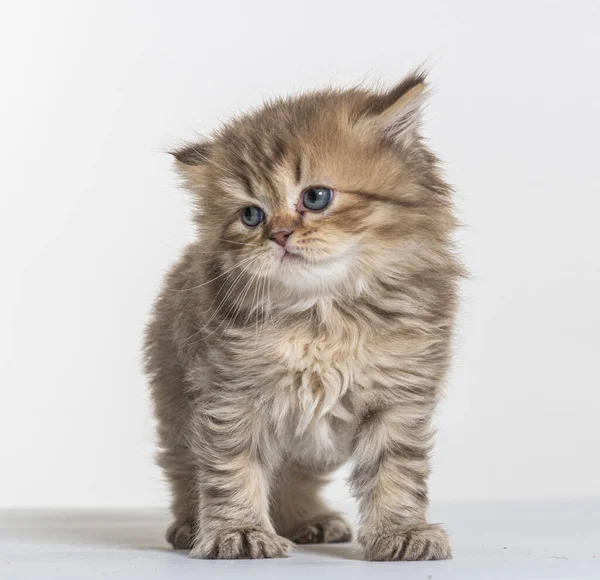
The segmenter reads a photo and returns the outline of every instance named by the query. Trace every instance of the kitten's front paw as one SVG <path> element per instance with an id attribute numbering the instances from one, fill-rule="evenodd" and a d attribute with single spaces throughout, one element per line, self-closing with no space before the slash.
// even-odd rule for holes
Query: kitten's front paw
<path id="1" fill-rule="evenodd" d="M 365 549 L 366 559 L 377 561 L 413 561 L 450 559 L 452 555 L 449 540 L 446 532 L 437 525 L 431 524 L 424 524 L 390 533 L 367 535 L 361 539 Z"/>
<path id="2" fill-rule="evenodd" d="M 251 559 L 283 557 L 287 556 L 292 545 L 288 540 L 271 532 L 268 532 L 258 528 L 245 528 L 241 529 L 234 529 L 222 530 L 209 537 L 201 539 L 198 545 L 190 552 L 190 556 L 194 558 L 221 559 Z"/>
<path id="3" fill-rule="evenodd" d="M 193 524 L 192 520 L 189 519 L 185 520 L 177 520 L 171 524 L 167 531 L 166 536 L 167 541 L 176 549 L 191 549 L 193 545 L 194 533 Z"/>
<path id="4" fill-rule="evenodd" d="M 351 527 L 340 514 L 334 513 L 330 513 L 314 517 L 300 525 L 290 537 L 293 542 L 300 544 L 333 543 L 349 542 L 352 538 L 352 531 Z"/>

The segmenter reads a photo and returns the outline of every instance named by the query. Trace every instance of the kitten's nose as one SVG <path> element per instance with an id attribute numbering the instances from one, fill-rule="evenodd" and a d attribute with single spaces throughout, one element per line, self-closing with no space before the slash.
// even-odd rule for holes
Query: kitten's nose
<path id="1" fill-rule="evenodd" d="M 276 230 L 272 230 L 269 237 L 282 247 L 284 247 L 290 235 L 293 233 L 294 229 L 292 228 L 281 228 Z"/>

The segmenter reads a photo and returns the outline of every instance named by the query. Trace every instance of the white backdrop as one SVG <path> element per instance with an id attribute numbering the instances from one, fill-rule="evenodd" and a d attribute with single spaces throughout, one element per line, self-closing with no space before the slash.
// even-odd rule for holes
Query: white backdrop
<path id="1" fill-rule="evenodd" d="M 431 484 L 433 499 L 586 496 L 600 493 L 599 441 L 600 269 L 598 132 L 600 128 L 600 9 L 597 1 L 558 2 L 398 1 L 278 1 L 106 1 L 2 2 L 0 18 L 0 275 L 0 506 L 145 506 L 166 504 L 167 493 L 159 471 L 153 464 L 153 429 L 144 379 L 140 371 L 140 336 L 163 273 L 192 234 L 187 199 L 178 189 L 166 149 L 269 97 L 334 84 L 397 81 L 411 68 L 429 58 L 435 90 L 428 109 L 426 129 L 454 185 L 463 223 L 458 241 L 473 278 L 465 284 L 455 362 L 439 417 L 439 435 Z M 328 490 L 334 498 L 346 495 L 341 477 Z"/>

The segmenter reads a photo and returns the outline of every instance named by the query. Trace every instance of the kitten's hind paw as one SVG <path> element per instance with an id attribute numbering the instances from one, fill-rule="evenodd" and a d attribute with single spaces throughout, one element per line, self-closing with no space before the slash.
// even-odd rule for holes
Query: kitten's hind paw
<path id="1" fill-rule="evenodd" d="M 192 520 L 175 520 L 167 530 L 166 539 L 175 549 L 191 549 L 193 545 L 194 533 L 193 524 Z"/>
<path id="2" fill-rule="evenodd" d="M 366 560 L 385 561 L 395 561 L 399 560 L 406 561 L 437 560 L 450 559 L 452 555 L 448 537 L 445 531 L 437 525 L 431 524 L 424 524 L 396 532 L 374 534 L 373 536 L 367 535 L 360 540 L 364 544 Z"/>
<path id="3" fill-rule="evenodd" d="M 313 517 L 309 520 L 301 524 L 289 538 L 297 544 L 338 543 L 351 541 L 352 537 L 352 529 L 350 525 L 340 514 L 334 513 L 330 513 Z"/>
<path id="4" fill-rule="evenodd" d="M 287 556 L 292 545 L 288 540 L 274 533 L 265 531 L 258 528 L 243 528 L 237 529 L 221 530 L 211 537 L 201 538 L 199 544 L 192 549 L 190 556 L 194 558 L 217 559 L 257 559 L 283 557 Z"/>

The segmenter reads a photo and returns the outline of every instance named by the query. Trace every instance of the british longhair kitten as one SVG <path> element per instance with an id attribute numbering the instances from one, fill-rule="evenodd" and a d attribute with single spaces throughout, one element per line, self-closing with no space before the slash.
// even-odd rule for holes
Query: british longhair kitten
<path id="1" fill-rule="evenodd" d="M 369 560 L 424 560 L 449 558 L 452 552 L 444 530 L 426 521 L 428 458 L 432 445 L 431 421 L 448 363 L 460 267 L 452 254 L 451 237 L 455 225 L 449 188 L 440 175 L 437 160 L 418 133 L 425 88 L 424 74 L 415 72 L 389 91 L 329 90 L 274 101 L 254 112 L 235 119 L 207 138 L 174 152 L 179 173 L 193 198 L 198 235 L 168 275 L 146 333 L 146 362 L 158 423 L 160 461 L 172 488 L 174 521 L 166 535 L 173 547 L 191 549 L 192 558 L 264 558 L 286 556 L 292 544 L 350 541 L 353 532 L 345 519 L 322 500 L 320 493 L 331 472 L 351 460 L 350 487 L 360 506 L 357 539 Z"/>

